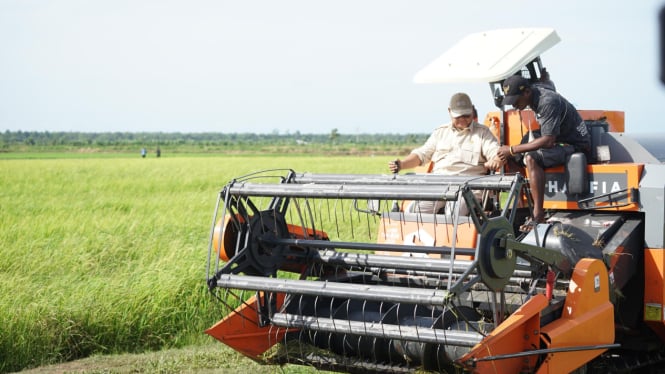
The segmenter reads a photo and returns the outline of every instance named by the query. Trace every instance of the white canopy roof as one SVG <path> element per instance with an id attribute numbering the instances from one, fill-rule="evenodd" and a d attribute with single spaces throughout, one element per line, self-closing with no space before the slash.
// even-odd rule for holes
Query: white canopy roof
<path id="1" fill-rule="evenodd" d="M 468 35 L 439 57 L 417 73 L 414 78 L 414 83 L 486 82 L 494 82 L 499 81 L 515 73 L 528 63 L 559 42 L 561 40 L 553 28 L 522 28 L 520 29 L 503 29 L 481 32 Z"/>

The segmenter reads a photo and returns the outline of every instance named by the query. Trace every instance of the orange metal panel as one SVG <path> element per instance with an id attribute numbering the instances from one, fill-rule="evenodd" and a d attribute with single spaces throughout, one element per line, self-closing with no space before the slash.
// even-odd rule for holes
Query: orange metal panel
<path id="1" fill-rule="evenodd" d="M 658 334 L 661 339 L 665 341 L 665 279 L 665 249 L 659 248 L 647 248 L 644 253 L 645 278 L 644 313 L 644 320 L 647 325 Z"/>
<path id="2" fill-rule="evenodd" d="M 239 352 L 251 358 L 257 358 L 275 344 L 281 341 L 288 331 L 298 331 L 295 329 L 289 329 L 277 328 L 269 325 L 262 327 L 259 326 L 256 297 L 251 297 L 248 301 L 237 308 L 231 313 L 204 332 Z M 284 294 L 277 293 L 277 308 L 280 308 L 284 300 Z"/>
<path id="3" fill-rule="evenodd" d="M 406 221 L 402 219 L 392 219 L 389 217 L 382 217 L 382 221 L 379 224 L 379 230 L 377 239 L 377 243 L 394 244 L 419 245 L 432 247 L 437 246 L 452 246 L 454 225 L 450 223 L 436 222 Z M 460 223 L 457 227 L 456 247 L 467 248 L 475 248 L 477 239 L 477 230 L 471 221 L 467 223 Z M 379 254 L 401 255 L 401 253 L 389 252 L 391 253 L 377 252 Z M 438 255 L 430 255 L 434 257 Z"/>
<path id="4" fill-rule="evenodd" d="M 433 161 L 430 161 L 425 164 L 419 166 L 415 168 L 414 167 L 414 172 L 417 173 L 431 173 L 432 169 L 433 169 L 434 163 Z"/>
<path id="5" fill-rule="evenodd" d="M 236 228 L 232 223 L 230 215 L 226 215 L 217 221 L 213 233 L 213 241 L 212 245 L 214 249 L 218 254 L 220 259 L 227 262 L 235 253 L 235 249 L 234 247 L 238 232 Z M 241 223 L 244 222 L 242 216 L 236 215 L 237 218 Z"/>
<path id="6" fill-rule="evenodd" d="M 638 211 L 640 207 L 639 203 L 629 203 L 634 197 L 631 189 L 638 189 L 640 180 L 643 170 L 643 164 L 622 163 L 617 164 L 598 164 L 588 165 L 587 168 L 589 179 L 589 187 L 590 195 L 582 197 L 586 198 L 592 195 L 598 196 L 611 192 L 616 192 L 625 189 L 629 189 L 622 201 L 622 205 L 624 202 L 628 204 L 620 207 L 612 207 L 607 203 L 598 202 L 609 207 L 600 209 L 604 210 L 613 211 Z M 579 197 L 566 194 L 565 177 L 565 171 L 563 166 L 546 169 L 545 196 L 544 209 L 570 209 L 574 210 L 579 209 L 577 202 Z"/>
<path id="7" fill-rule="evenodd" d="M 531 298 L 470 351 L 457 361 L 461 364 L 471 364 L 475 360 L 487 357 L 521 352 L 531 350 L 539 349 L 540 327 L 540 312 L 549 305 L 547 298 L 539 293 Z M 477 361 L 472 365 L 474 373 L 518 373 L 526 370 L 533 371 L 536 365 L 537 355 L 507 359 L 483 361 Z"/>
<path id="8" fill-rule="evenodd" d="M 614 319 L 614 308 L 609 299 L 609 277 L 604 263 L 600 260 L 586 258 L 579 261 L 575 267 L 570 283 L 561 317 L 549 324 L 542 327 L 541 331 L 546 348 L 569 347 L 608 344 L 614 343 L 615 336 Z M 605 349 L 580 351 L 560 352 L 548 355 L 537 373 L 567 373 L 573 371 L 604 352 Z"/>
<path id="9" fill-rule="evenodd" d="M 614 310 L 609 298 L 609 279 L 604 263 L 595 259 L 583 259 L 578 262 L 571 278 L 569 289 L 560 318 L 540 328 L 540 313 L 549 304 L 545 295 L 536 295 L 530 299 L 469 352 L 457 361 L 473 368 L 474 373 L 515 373 L 535 370 L 539 358 L 535 355 L 509 359 L 482 361 L 473 361 L 487 357 L 510 354 L 545 348 L 565 348 L 614 343 Z M 567 373 L 578 368 L 605 351 L 604 349 L 552 353 L 546 356 L 538 368 L 537 373 Z"/>
<path id="10" fill-rule="evenodd" d="M 529 133 L 529 128 L 533 131 L 539 129 L 540 126 L 535 117 L 535 113 L 530 110 L 524 110 L 520 112 L 513 110 L 506 111 L 507 121 L 507 125 L 504 126 L 506 144 L 511 145 L 520 144 L 523 137 Z M 485 118 L 484 123 L 486 125 L 490 128 L 497 139 L 500 139 L 499 134 L 499 125 L 502 120 L 502 116 L 501 112 L 489 112 Z"/>
<path id="11" fill-rule="evenodd" d="M 524 136 L 531 130 L 538 130 L 540 126 L 532 110 L 523 110 L 521 113 L 515 110 L 506 110 L 507 124 L 504 128 L 506 144 L 511 145 L 519 144 Z M 613 132 L 624 132 L 625 114 L 621 111 L 591 110 L 578 110 L 581 116 L 585 120 L 598 120 L 605 119 L 608 124 L 608 131 Z M 490 128 L 497 139 L 499 139 L 500 125 L 502 121 L 502 113 L 498 111 L 488 112 L 483 123 Z"/>
<path id="12" fill-rule="evenodd" d="M 414 168 L 413 172 L 416 173 L 420 174 L 431 173 L 434 165 L 434 161 L 429 161 L 429 162 Z M 414 201 L 410 200 L 403 200 L 401 204 L 400 205 L 401 211 L 405 211 L 408 206 Z"/>
<path id="13" fill-rule="evenodd" d="M 625 117 L 625 113 L 622 111 L 591 110 L 590 110 L 578 110 L 579 113 L 584 120 L 598 120 L 605 119 L 608 124 L 608 131 L 613 132 L 624 132 Z"/>

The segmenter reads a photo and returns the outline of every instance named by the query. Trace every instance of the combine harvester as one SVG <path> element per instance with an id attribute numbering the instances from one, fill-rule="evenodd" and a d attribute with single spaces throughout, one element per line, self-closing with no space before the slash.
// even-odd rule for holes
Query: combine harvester
<path id="1" fill-rule="evenodd" d="M 519 226 L 530 213 L 531 202 L 528 175 L 508 171 L 479 177 L 449 177 L 422 172 L 394 175 L 313 174 L 286 170 L 269 170 L 233 179 L 221 191 L 213 219 L 207 269 L 209 288 L 226 310 L 222 319 L 205 332 L 246 356 L 267 364 L 300 364 L 326 370 L 355 373 L 387 372 L 500 373 L 585 373 L 654 372 L 665 365 L 665 251 L 663 246 L 665 222 L 665 166 L 635 141 L 625 136 L 622 111 L 579 111 L 591 128 L 594 149 L 590 160 L 573 156 L 567 166 L 545 170 L 547 223 L 537 225 L 529 233 L 520 233 Z M 501 111 L 490 113 L 484 118 L 502 144 L 518 144 L 524 135 L 539 126 L 532 111 L 502 110 L 500 82 L 516 72 L 536 83 L 545 77 L 540 55 L 560 40 L 552 29 L 510 29 L 470 35 L 416 75 L 416 82 L 488 81 Z M 445 213 L 425 214 L 413 209 L 415 201 L 446 201 L 450 209 Z M 459 214 L 462 200 L 470 208 L 468 216 Z M 480 203 L 474 196 L 481 191 L 484 197 Z"/>

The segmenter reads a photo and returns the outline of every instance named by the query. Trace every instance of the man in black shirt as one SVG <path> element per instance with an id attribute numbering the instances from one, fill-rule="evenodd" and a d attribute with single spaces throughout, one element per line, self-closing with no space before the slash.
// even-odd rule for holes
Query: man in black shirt
<path id="1" fill-rule="evenodd" d="M 517 145 L 500 147 L 497 154 L 503 161 L 518 154 L 524 154 L 523 161 L 526 166 L 534 202 L 534 208 L 532 222 L 541 223 L 545 221 L 543 205 L 545 184 L 544 175 L 544 168 L 551 167 L 564 164 L 568 156 L 575 152 L 583 152 L 589 156 L 590 144 L 590 135 L 589 130 L 574 106 L 562 96 L 556 92 L 543 86 L 530 84 L 528 80 L 519 75 L 513 75 L 503 82 L 504 97 L 501 105 L 512 105 L 515 109 L 520 110 L 530 107 L 535 113 L 540 126 L 539 136 L 528 142 Z"/>

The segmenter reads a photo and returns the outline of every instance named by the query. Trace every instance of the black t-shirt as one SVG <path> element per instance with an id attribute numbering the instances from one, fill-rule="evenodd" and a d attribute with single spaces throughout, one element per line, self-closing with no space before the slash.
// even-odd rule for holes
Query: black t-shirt
<path id="1" fill-rule="evenodd" d="M 555 137 L 557 143 L 566 143 L 574 146 L 577 151 L 589 152 L 590 146 L 590 133 L 585 123 L 573 105 L 557 92 L 542 87 L 532 86 L 533 104 L 532 108 L 536 114 L 542 135 L 551 135 Z"/>

